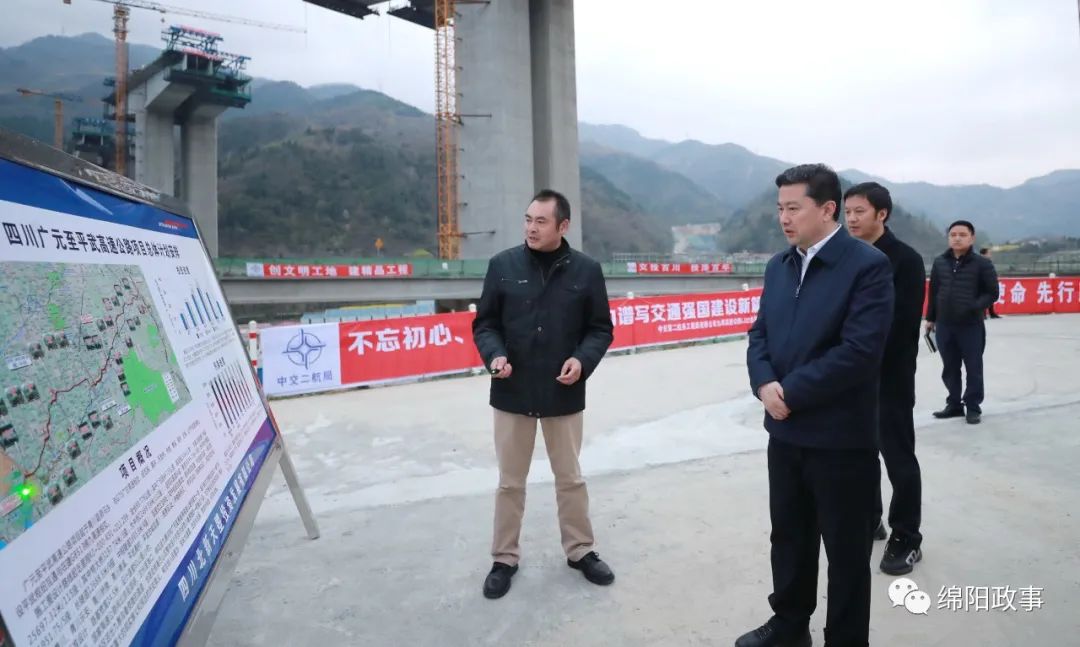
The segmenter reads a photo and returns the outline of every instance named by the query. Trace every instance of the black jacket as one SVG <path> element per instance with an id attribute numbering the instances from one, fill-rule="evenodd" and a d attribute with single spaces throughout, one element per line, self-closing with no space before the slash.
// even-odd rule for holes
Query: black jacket
<path id="1" fill-rule="evenodd" d="M 496 357 L 506 356 L 513 369 L 510 378 L 491 380 L 490 403 L 495 409 L 539 418 L 574 414 L 585 409 L 586 380 L 597 367 L 613 340 L 613 328 L 604 278 L 600 263 L 573 249 L 564 241 L 547 277 L 543 274 L 540 264 L 524 244 L 504 251 L 491 258 L 473 326 L 474 341 L 487 368 Z M 582 376 L 574 385 L 566 386 L 556 381 L 566 360 L 576 357 L 582 363 Z"/>
<path id="2" fill-rule="evenodd" d="M 915 375 L 923 307 L 926 295 L 926 273 L 921 255 L 911 247 L 897 238 L 887 227 L 884 234 L 874 245 L 887 256 L 892 267 L 895 302 L 892 322 L 881 365 L 881 396 L 908 406 L 915 406 Z"/>
<path id="3" fill-rule="evenodd" d="M 935 258 L 931 270 L 927 321 L 950 324 L 983 323 L 985 310 L 998 300 L 999 294 L 997 274 L 991 261 L 971 249 L 957 260 L 951 249 Z"/>
<path id="4" fill-rule="evenodd" d="M 751 387 L 756 396 L 760 386 L 778 380 L 783 388 L 785 402 L 792 414 L 781 422 L 765 413 L 765 427 L 773 437 L 801 447 L 843 448 L 877 448 L 879 367 L 892 319 L 894 295 L 890 264 L 884 253 L 850 236 L 845 229 L 840 229 L 812 259 L 800 287 L 801 260 L 794 247 L 773 257 L 767 265 L 759 314 L 749 333 L 747 361 Z"/>

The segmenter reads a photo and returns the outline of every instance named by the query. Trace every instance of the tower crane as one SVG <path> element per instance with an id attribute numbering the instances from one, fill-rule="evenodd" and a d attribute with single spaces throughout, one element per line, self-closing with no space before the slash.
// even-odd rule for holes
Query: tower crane
<path id="1" fill-rule="evenodd" d="M 461 232 L 459 224 L 459 183 L 458 156 L 459 152 L 458 133 L 464 117 L 489 116 L 460 114 L 458 105 L 456 44 L 458 39 L 455 29 L 458 16 L 457 7 L 463 5 L 488 5 L 492 0 L 409 0 L 405 5 L 387 0 L 304 0 L 305 2 L 360 19 L 370 15 L 381 15 L 375 6 L 386 5 L 385 12 L 390 15 L 433 30 L 435 34 L 435 95 L 437 197 L 437 238 L 439 258 L 458 259 L 461 239 L 475 232 Z"/>
<path id="2" fill-rule="evenodd" d="M 95 1 L 113 5 L 114 32 L 116 44 L 116 72 L 115 83 L 116 91 L 115 132 L 116 150 L 115 171 L 122 175 L 126 173 L 127 149 L 127 89 L 128 67 L 126 39 L 127 39 L 127 25 L 131 8 L 150 10 L 163 14 L 172 14 L 199 18 L 208 20 L 241 24 L 261 28 L 306 33 L 304 28 L 283 24 L 254 20 L 228 15 L 194 10 L 162 4 L 148 0 L 95 0 Z M 63 0 L 64 4 L 71 4 L 73 0 Z"/>
<path id="3" fill-rule="evenodd" d="M 436 72 L 436 113 L 437 203 L 437 236 L 439 259 L 457 259 L 459 255 L 460 235 L 458 220 L 458 154 L 457 131 L 460 121 L 457 106 L 455 40 L 456 0 L 435 0 Z"/>
<path id="4" fill-rule="evenodd" d="M 17 92 L 24 96 L 40 96 L 54 99 L 54 146 L 59 149 L 63 150 L 64 137 L 63 118 L 63 105 L 65 101 L 70 102 L 83 102 L 82 97 L 75 95 L 64 93 L 54 93 L 38 90 L 23 88 L 17 88 Z"/>

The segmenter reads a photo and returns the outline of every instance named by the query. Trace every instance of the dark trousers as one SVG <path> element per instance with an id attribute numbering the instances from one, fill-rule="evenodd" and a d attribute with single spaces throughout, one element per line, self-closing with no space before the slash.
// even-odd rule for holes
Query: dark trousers
<path id="1" fill-rule="evenodd" d="M 893 491 L 889 509 L 888 522 L 892 534 L 911 548 L 921 547 L 922 537 L 920 533 L 921 517 L 921 470 L 915 454 L 915 438 L 913 418 L 913 406 L 882 394 L 880 402 L 880 450 Z M 883 511 L 880 478 L 877 483 L 875 519 L 880 521 Z"/>
<path id="2" fill-rule="evenodd" d="M 863 647 L 868 645 L 871 586 L 870 560 L 872 541 L 875 484 L 881 479 L 877 451 L 870 449 L 829 449 L 803 448 L 770 438 L 768 456 L 773 590 L 769 602 L 775 614 L 773 620 L 782 631 L 793 633 L 806 627 L 816 607 L 819 548 L 823 540 L 828 560 L 827 610 L 825 636 L 827 647 Z"/>
<path id="3" fill-rule="evenodd" d="M 970 412 L 980 412 L 984 396 L 983 371 L 983 356 L 986 340 L 986 331 L 984 322 L 980 320 L 971 323 L 955 324 L 940 322 L 936 323 L 936 338 L 943 364 L 942 379 L 948 391 L 947 405 L 952 408 L 959 408 L 965 405 Z M 966 371 L 967 377 L 967 387 L 964 391 L 961 375 L 961 364 Z"/>

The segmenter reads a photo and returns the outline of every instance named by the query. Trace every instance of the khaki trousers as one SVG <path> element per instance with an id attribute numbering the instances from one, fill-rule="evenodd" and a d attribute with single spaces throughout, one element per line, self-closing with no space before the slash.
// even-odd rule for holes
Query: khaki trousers
<path id="1" fill-rule="evenodd" d="M 515 565 L 520 561 L 520 538 L 526 491 L 526 483 L 535 444 L 536 418 L 508 413 L 494 409 L 494 439 L 499 468 L 499 483 L 496 495 L 492 556 L 494 561 Z M 588 513 L 588 491 L 578 461 L 582 444 L 583 412 L 567 416 L 541 418 L 540 422 L 552 471 L 555 478 L 556 498 L 562 546 L 568 558 L 576 562 L 593 549 L 594 537 Z"/>

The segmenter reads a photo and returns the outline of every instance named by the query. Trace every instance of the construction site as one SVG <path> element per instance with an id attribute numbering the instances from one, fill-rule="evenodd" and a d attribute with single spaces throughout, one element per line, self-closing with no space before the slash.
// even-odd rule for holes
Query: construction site
<path id="1" fill-rule="evenodd" d="M 521 243 L 522 197 L 554 185 L 575 205 L 582 203 L 573 0 L 297 0 L 346 22 L 383 17 L 428 29 L 434 42 L 433 80 L 435 150 L 434 258 L 316 260 L 212 258 L 230 318 L 216 305 L 213 336 L 230 337 L 241 312 L 303 311 L 294 323 L 248 321 L 231 376 L 252 377 L 251 390 L 200 377 L 220 410 L 236 412 L 241 400 L 266 416 L 289 460 L 258 476 L 270 488 L 243 502 L 246 527 L 222 553 L 190 622 L 206 634 L 160 637 L 152 644 L 265 645 L 726 645 L 770 616 L 770 483 L 762 403 L 747 390 L 747 331 L 762 306 L 762 259 L 703 263 L 634 258 L 603 262 L 614 340 L 590 384 L 585 436 L 579 451 L 600 553 L 619 575 L 612 587 L 594 587 L 568 566 L 558 532 L 556 494 L 545 443 L 538 443 L 527 468 L 529 495 L 520 572 L 505 600 L 486 600 L 480 588 L 491 562 L 493 498 L 501 480 L 492 434 L 489 367 L 475 354 L 471 327 L 490 256 Z M 909 578 L 931 601 L 920 613 L 889 596 L 897 580 L 878 569 L 885 544 L 876 542 L 871 560 L 870 642 L 875 645 L 1070 644 L 1076 641 L 1080 521 L 1068 503 L 1080 496 L 1074 465 L 1079 460 L 1080 372 L 1080 264 L 999 269 L 999 319 L 985 324 L 986 417 L 978 428 L 933 415 L 944 398 L 941 357 L 933 346 L 918 346 L 914 415 L 924 487 L 921 500 L 925 554 Z M 54 116 L 52 145 L 186 207 L 211 258 L 219 256 L 219 128 L 221 120 L 260 102 L 247 53 L 231 51 L 226 24 L 277 32 L 302 32 L 302 27 L 164 5 L 150 0 L 62 0 L 111 4 L 116 67 L 96 96 L 22 85 L 15 91 Z M 160 51 L 144 65 L 129 64 L 129 24 L 143 15 L 162 19 Z M 718 224 L 673 226 L 678 253 L 713 254 Z M 825 643 L 828 556 L 822 551 L 810 634 L 817 645 Z M 1011 608 L 979 604 L 978 592 L 1001 588 L 1018 594 Z M 203 302 L 201 287 L 194 312 L 185 297 L 179 320 L 186 332 Z M 70 118 L 72 104 L 99 104 L 101 116 Z M 15 462 L 0 451 L 0 480 L 18 476 Z M 581 248 L 583 227 L 576 212 L 568 243 Z M 0 450 L 19 442 L 11 425 L 0 429 Z M 35 400 L 58 397 L 43 385 Z M 209 350 L 198 361 L 219 366 Z M 885 502 L 892 490 L 882 469 Z"/>
<path id="2" fill-rule="evenodd" d="M 559 186 L 573 204 L 580 204 L 573 20 L 573 3 L 568 0 L 418 0 L 404 3 L 381 0 L 303 0 L 352 20 L 384 14 L 431 30 L 435 41 L 434 79 L 437 182 L 437 247 L 439 259 L 484 258 L 519 241 L 518 216 L 521 198 L 541 186 Z M 38 89 L 19 88 L 20 93 L 54 100 L 55 145 L 152 188 L 188 202 L 212 254 L 217 256 L 217 118 L 228 108 L 242 109 L 253 99 L 245 69 L 248 57 L 222 50 L 223 35 L 199 27 L 172 25 L 162 31 L 163 50 L 158 58 L 139 69 L 129 70 L 127 50 L 128 23 L 134 10 L 283 31 L 302 31 L 299 27 L 174 7 L 146 0 L 84 0 L 113 4 L 116 73 L 103 81 L 106 87 L 101 118 L 79 117 L 66 127 L 63 104 L 87 101 L 84 97 Z M 572 246 L 581 247 L 580 225 L 567 236 Z"/>

